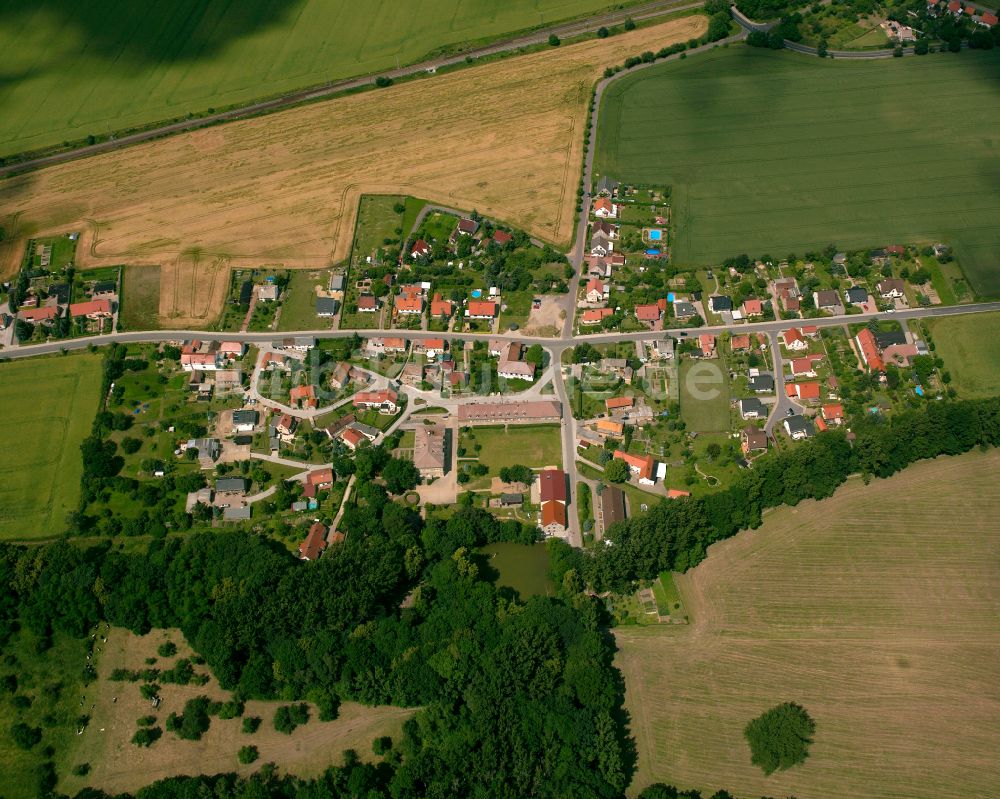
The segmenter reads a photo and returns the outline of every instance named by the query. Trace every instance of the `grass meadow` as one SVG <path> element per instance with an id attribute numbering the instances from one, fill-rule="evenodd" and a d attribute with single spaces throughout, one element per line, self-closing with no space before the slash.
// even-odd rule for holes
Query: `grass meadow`
<path id="1" fill-rule="evenodd" d="M 160 303 L 160 287 L 161 269 L 157 264 L 146 266 L 129 266 L 124 269 L 122 284 L 122 306 L 120 314 L 120 327 L 124 330 L 154 330 L 160 327 L 159 307 Z"/>
<path id="2" fill-rule="evenodd" d="M 990 313 L 926 319 L 924 323 L 930 331 L 936 348 L 936 354 L 945 361 L 945 369 L 953 375 L 951 384 L 962 398 L 982 398 L 1000 394 L 1000 313 Z"/>
<path id="3" fill-rule="evenodd" d="M 89 432 L 96 412 L 101 384 L 101 358 L 98 354 L 81 353 L 71 355 L 11 362 L 0 364 L 0 402 L 5 410 L 9 438 L 17 444 L 8 446 L 0 466 L 0 540 L 47 538 L 63 533 L 67 513 L 77 507 L 82 471 L 80 444 Z"/>
<path id="4" fill-rule="evenodd" d="M 626 627 L 616 631 L 631 734 L 637 739 L 638 767 L 629 796 L 655 780 L 701 790 L 705 796 L 723 787 L 737 796 L 771 796 L 935 799 L 1000 794 L 1000 765 L 994 756 L 1000 741 L 1000 595 L 996 588 L 996 566 L 1000 552 L 1000 495 L 995 490 L 1000 454 L 996 449 L 919 463 L 889 480 L 852 480 L 825 502 L 809 501 L 768 514 L 761 528 L 713 545 L 702 565 L 674 579 L 689 626 Z M 806 763 L 767 777 L 753 764 L 742 731 L 747 721 L 784 700 L 802 703 L 818 725 Z"/>
<path id="5" fill-rule="evenodd" d="M 680 394 L 681 416 L 689 430 L 701 433 L 726 432 L 730 430 L 730 403 L 729 374 L 724 362 L 719 360 L 701 361 L 686 359 L 682 361 L 680 373 Z"/>
<path id="6" fill-rule="evenodd" d="M 674 256 L 678 263 L 709 266 L 739 253 L 780 257 L 834 244 L 843 249 L 911 242 L 950 242 L 975 291 L 982 296 L 1000 296 L 1000 270 L 994 260 L 1000 245 L 1000 226 L 989 222 L 1000 217 L 1000 153 L 993 133 L 1000 127 L 1000 54 L 977 52 L 865 62 L 832 61 L 736 46 L 642 71 L 613 84 L 604 96 L 597 142 L 597 171 L 623 180 L 672 185 L 676 228 Z"/>
<path id="7" fill-rule="evenodd" d="M 608 0 L 432 0 L 403 7 L 389 0 L 356 3 L 345 0 L 182 0 L 168 3 L 122 2 L 110 7 L 99 0 L 41 0 L 31 3 L 0 0 L 0 51 L 5 55 L 0 81 L 0 154 L 9 154 L 223 107 L 351 76 L 380 71 L 519 30 L 597 11 L 610 5 Z"/>

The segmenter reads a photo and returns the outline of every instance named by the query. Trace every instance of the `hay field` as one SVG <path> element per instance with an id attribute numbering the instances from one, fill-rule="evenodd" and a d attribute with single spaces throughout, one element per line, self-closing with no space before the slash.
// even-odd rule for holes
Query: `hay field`
<path id="1" fill-rule="evenodd" d="M 162 3 L 47 0 L 0 0 L 0 50 L 4 55 L 0 79 L 0 155 L 57 144 L 67 140 L 204 111 L 419 61 L 433 51 L 454 49 L 458 45 L 500 37 L 527 28 L 596 12 L 612 4 L 607 0 L 427 0 L 402 4 L 395 0 L 239 0 L 174 0 Z"/>
<path id="2" fill-rule="evenodd" d="M 68 766 L 90 762 L 91 772 L 83 778 L 60 772 L 60 790 L 72 795 L 86 786 L 98 787 L 109 793 L 133 792 L 150 783 L 170 776 L 236 772 L 245 776 L 257 770 L 262 763 L 274 762 L 281 772 L 308 777 L 318 776 L 331 763 L 340 763 L 342 752 L 353 747 L 363 761 L 373 761 L 372 740 L 385 734 L 398 741 L 402 723 L 416 712 L 413 708 L 369 707 L 349 702 L 342 705 L 337 720 L 320 723 L 316 707 L 310 705 L 310 721 L 287 736 L 273 728 L 274 711 L 287 702 L 251 700 L 246 702 L 244 716 L 257 716 L 263 721 L 255 734 L 242 733 L 242 718 L 223 720 L 213 716 L 209 730 L 197 741 L 185 741 L 164 728 L 170 712 L 181 714 L 185 701 L 203 694 L 213 700 L 228 701 L 232 695 L 221 688 L 213 677 L 205 686 L 162 684 L 160 707 L 154 710 L 140 695 L 140 683 L 110 681 L 109 676 L 115 668 L 142 670 L 147 657 L 157 657 L 157 646 L 169 640 L 178 646 L 177 656 L 158 659 L 155 668 L 170 669 L 179 657 L 191 657 L 192 651 L 179 630 L 156 630 L 139 637 L 124 629 L 112 628 L 97 660 L 98 680 L 86 689 L 86 706 L 94 705 L 91 722 L 82 735 L 74 736 L 73 749 L 63 758 Z M 150 747 L 142 748 L 130 743 L 140 717 L 154 714 L 164 735 Z M 261 754 L 257 763 L 245 765 L 238 763 L 237 752 L 244 745 L 255 745 Z M 196 666 L 196 672 L 206 672 L 207 666 Z"/>
<path id="3" fill-rule="evenodd" d="M 1000 296 L 1000 273 L 994 256 L 1000 247 L 1000 226 L 987 222 L 1000 217 L 1000 155 L 994 138 L 1000 122 L 1000 52 L 969 52 L 969 58 L 930 57 L 868 61 L 819 59 L 746 47 L 732 47 L 650 69 L 613 83 L 603 97 L 594 168 L 620 179 L 672 184 L 676 227 L 674 259 L 686 264 L 714 266 L 727 256 L 802 253 L 835 243 L 841 249 L 942 241 L 950 243 L 975 292 L 983 296 Z"/>
<path id="4" fill-rule="evenodd" d="M 359 197 L 363 193 L 410 194 L 460 208 L 475 208 L 553 242 L 568 242 L 572 233 L 586 107 L 591 87 L 608 64 L 620 63 L 628 55 L 698 36 L 706 29 L 705 17 L 693 15 L 610 38 L 561 47 L 401 85 L 196 132 L 32 173 L 0 183 L 0 222 L 11 237 L 0 272 L 9 275 L 17 262 L 21 239 L 47 231 L 83 230 L 77 257 L 82 265 L 154 263 L 162 265 L 161 315 L 170 326 L 203 324 L 219 313 L 229 267 L 280 263 L 290 267 L 318 267 L 347 256 Z"/>
<path id="5" fill-rule="evenodd" d="M 67 513 L 76 508 L 79 499 L 82 470 L 80 444 L 89 433 L 97 409 L 101 385 L 101 356 L 89 352 L 63 356 L 0 363 L 0 402 L 5 412 L 7 440 L 0 466 L 0 540 L 19 540 L 56 537 L 65 531 Z"/>
<path id="6" fill-rule="evenodd" d="M 694 623 L 688 628 L 620 629 L 616 635 L 640 766 L 630 793 L 657 779 L 710 792 L 723 787 L 740 796 L 942 799 L 1000 796 L 1000 586 L 1000 496 L 995 489 L 1000 470 L 1000 450 L 920 463 L 893 478 L 865 485 L 856 478 L 823 503 L 807 502 L 769 514 L 762 528 L 711 546 L 707 560 L 676 581 Z M 746 723 L 767 708 L 786 700 L 800 702 L 817 722 L 817 733 L 805 764 L 767 777 L 753 765 L 741 731 Z"/>
<path id="7" fill-rule="evenodd" d="M 1000 313 L 989 313 L 925 319 L 924 323 L 933 337 L 937 355 L 944 359 L 946 369 L 953 377 L 951 384 L 963 398 L 979 398 L 1000 395 Z"/>

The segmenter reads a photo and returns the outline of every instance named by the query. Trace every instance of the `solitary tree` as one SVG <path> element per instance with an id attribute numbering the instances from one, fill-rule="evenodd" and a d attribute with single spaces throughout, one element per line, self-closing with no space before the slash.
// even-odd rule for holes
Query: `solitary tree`
<path id="1" fill-rule="evenodd" d="M 772 708 L 746 725 L 744 734 L 751 748 L 752 763 L 759 766 L 768 775 L 779 769 L 783 770 L 805 761 L 815 730 L 815 723 L 802 706 L 790 701 Z"/>
<path id="2" fill-rule="evenodd" d="M 622 459 L 613 459 L 604 466 L 604 475 L 610 482 L 617 483 L 622 483 L 628 481 L 629 473 L 628 465 Z"/>

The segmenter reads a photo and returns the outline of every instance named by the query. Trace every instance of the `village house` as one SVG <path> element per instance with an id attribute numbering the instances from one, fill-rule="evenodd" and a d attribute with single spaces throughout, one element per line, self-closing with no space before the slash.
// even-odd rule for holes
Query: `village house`
<path id="1" fill-rule="evenodd" d="M 398 381 L 403 384 L 412 387 L 418 387 L 424 381 L 424 368 L 423 364 L 411 362 L 406 364 L 398 375 Z"/>
<path id="2" fill-rule="evenodd" d="M 585 297 L 587 302 L 592 303 L 597 303 L 605 301 L 609 294 L 609 289 L 607 284 L 597 278 L 592 278 L 587 283 L 585 289 Z"/>
<path id="3" fill-rule="evenodd" d="M 346 362 L 338 362 L 333 366 L 330 374 L 329 383 L 334 390 L 340 390 L 349 385 L 352 380 L 353 370 L 351 365 Z"/>
<path id="4" fill-rule="evenodd" d="M 447 342 L 442 338 L 427 338 L 414 340 L 413 351 L 417 353 L 425 354 L 428 358 L 433 359 L 439 353 L 443 354 L 447 348 Z"/>
<path id="5" fill-rule="evenodd" d="M 625 426 L 623 422 L 613 419 L 603 418 L 596 421 L 594 425 L 594 429 L 597 434 L 603 438 L 610 437 L 620 437 L 623 435 Z"/>
<path id="6" fill-rule="evenodd" d="M 844 409 L 842 405 L 837 402 L 832 404 L 824 404 L 821 409 L 822 418 L 829 424 L 840 425 L 844 423 Z"/>
<path id="7" fill-rule="evenodd" d="M 533 380 L 535 375 L 535 365 L 522 360 L 524 353 L 524 347 L 518 343 L 511 343 L 501 355 L 498 365 L 498 376 L 510 379 L 516 379 Z"/>
<path id="8" fill-rule="evenodd" d="M 606 410 L 611 413 L 626 411 L 634 406 L 634 397 L 626 396 L 621 397 L 616 397 L 605 399 Z"/>
<path id="9" fill-rule="evenodd" d="M 441 299 L 440 293 L 435 293 L 432 299 L 430 309 L 430 314 L 432 318 L 444 321 L 451 317 L 453 310 L 452 303 L 448 300 Z"/>
<path id="10" fill-rule="evenodd" d="M 234 494 L 245 494 L 247 487 L 247 480 L 239 477 L 221 477 L 216 480 L 215 490 L 219 493 Z"/>
<path id="11" fill-rule="evenodd" d="M 610 236 L 602 231 L 598 231 L 592 234 L 590 241 L 590 254 L 596 256 L 605 257 L 612 253 L 614 245 Z"/>
<path id="12" fill-rule="evenodd" d="M 748 424 L 741 432 L 741 450 L 746 456 L 755 452 L 766 451 L 768 447 L 768 440 L 765 432 Z"/>
<path id="13" fill-rule="evenodd" d="M 415 431 L 413 454 L 413 463 L 423 478 L 428 479 L 443 477 L 445 473 L 446 457 L 446 443 L 448 435 L 448 431 L 446 427 L 438 425 L 418 425 Z"/>
<path id="14" fill-rule="evenodd" d="M 23 304 L 17 315 L 19 319 L 32 324 L 43 324 L 48 325 L 53 323 L 58 316 L 58 308 L 51 306 L 39 308 L 25 308 Z"/>
<path id="15" fill-rule="evenodd" d="M 699 314 L 696 308 L 692 302 L 685 300 L 675 300 L 673 304 L 673 311 L 674 315 L 678 320 L 685 321 Z M 658 304 L 662 310 L 665 310 L 666 301 L 660 301 Z"/>
<path id="16" fill-rule="evenodd" d="M 467 308 L 465 312 L 465 316 L 471 319 L 488 320 L 493 320 L 497 315 L 497 303 L 490 300 L 469 300 Z"/>
<path id="17" fill-rule="evenodd" d="M 309 529 L 306 537 L 300 544 L 298 549 L 300 559 L 307 561 L 315 561 L 319 559 L 327 547 L 327 543 L 326 539 L 327 529 L 325 525 L 317 521 L 312 524 Z"/>
<path id="18" fill-rule="evenodd" d="M 306 476 L 305 483 L 307 487 L 312 487 L 315 491 L 327 489 L 332 487 L 334 480 L 334 471 L 329 467 L 319 469 L 310 471 Z"/>
<path id="19" fill-rule="evenodd" d="M 885 364 L 881 357 L 881 353 L 874 334 L 868 328 L 864 328 L 859 332 L 855 338 L 858 350 L 863 361 L 870 371 L 885 372 Z"/>
<path id="20" fill-rule="evenodd" d="M 267 283 L 257 287 L 257 296 L 259 301 L 264 302 L 276 302 L 280 295 L 280 289 L 278 285 L 274 283 Z"/>
<path id="21" fill-rule="evenodd" d="M 662 317 L 662 312 L 658 304 L 643 304 L 635 306 L 635 315 L 637 320 L 646 324 L 652 328 L 657 327 Z"/>
<path id="22" fill-rule="evenodd" d="M 315 387 L 311 385 L 294 386 L 289 393 L 290 402 L 294 407 L 311 409 L 317 407 L 318 402 L 315 391 Z"/>
<path id="23" fill-rule="evenodd" d="M 712 358 L 716 357 L 716 337 L 712 334 L 701 334 L 699 337 L 699 345 L 701 349 L 701 357 L 706 358 Z"/>
<path id="24" fill-rule="evenodd" d="M 868 291 L 864 287 L 858 286 L 851 286 L 845 292 L 845 298 L 848 304 L 855 305 L 865 305 L 868 301 Z"/>
<path id="25" fill-rule="evenodd" d="M 331 297 L 325 297 L 321 296 L 316 298 L 315 303 L 315 312 L 318 318 L 330 318 L 336 316 L 339 306 L 338 300 Z"/>
<path id="26" fill-rule="evenodd" d="M 613 308 L 598 308 L 584 310 L 581 316 L 581 325 L 587 326 L 598 325 L 606 318 L 611 316 L 615 313 Z"/>
<path id="27" fill-rule="evenodd" d="M 795 358 L 790 361 L 790 365 L 792 374 L 797 377 L 815 377 L 817 374 L 815 367 L 816 361 L 821 360 L 821 356 L 804 356 L 806 357 Z"/>
<path id="28" fill-rule="evenodd" d="M 182 368 L 186 371 L 216 371 L 219 367 L 219 358 L 218 351 L 213 342 L 202 342 L 197 339 L 182 347 L 180 361 Z"/>
<path id="29" fill-rule="evenodd" d="M 382 390 L 359 392 L 353 397 L 353 405 L 355 408 L 368 409 L 377 409 L 379 413 L 388 415 L 395 414 L 398 409 L 397 402 L 398 398 L 397 392 L 390 388 L 380 389 Z"/>
<path id="30" fill-rule="evenodd" d="M 731 312 L 733 307 L 732 301 L 729 297 L 720 295 L 714 295 L 709 298 L 709 308 L 714 313 Z"/>
<path id="31" fill-rule="evenodd" d="M 819 382 L 808 382 L 804 383 L 790 383 L 785 385 L 787 396 L 806 401 L 819 401 L 821 394 L 821 387 Z"/>
<path id="32" fill-rule="evenodd" d="M 455 232 L 460 235 L 473 236 L 479 231 L 479 223 L 473 219 L 467 218 L 460 218 L 456 227 Z"/>
<path id="33" fill-rule="evenodd" d="M 234 410 L 232 416 L 232 422 L 234 431 L 241 433 L 253 432 L 259 422 L 259 414 L 256 410 L 244 409 Z"/>
<path id="34" fill-rule="evenodd" d="M 413 244 L 410 250 L 410 255 L 411 259 L 415 259 L 427 257 L 431 254 L 431 247 L 424 239 L 417 239 Z"/>
<path id="35" fill-rule="evenodd" d="M 212 438 L 202 438 L 200 439 L 191 439 L 186 442 L 185 451 L 194 449 L 198 454 L 199 463 L 202 469 L 208 469 L 213 468 L 215 463 L 221 455 L 221 444 L 218 439 Z"/>
<path id="36" fill-rule="evenodd" d="M 766 418 L 768 414 L 765 406 L 758 398 L 746 398 L 738 401 L 738 407 L 740 415 L 744 419 L 757 419 Z"/>
<path id="37" fill-rule="evenodd" d="M 808 345 L 803 336 L 801 331 L 797 328 L 791 328 L 781 333 L 782 340 L 787 349 L 797 351 L 806 350 Z"/>
<path id="38" fill-rule="evenodd" d="M 338 438 L 352 451 L 356 451 L 363 441 L 368 440 L 360 432 L 352 426 L 348 426 L 340 431 Z"/>
<path id="39" fill-rule="evenodd" d="M 376 353 L 405 353 L 407 346 L 405 339 L 394 337 L 390 337 L 380 338 L 376 337 L 368 339 L 367 349 Z"/>
<path id="40" fill-rule="evenodd" d="M 843 314 L 844 308 L 841 302 L 839 293 L 835 289 L 815 291 L 813 294 L 814 305 L 818 310 L 831 312 L 835 315 Z"/>
<path id="41" fill-rule="evenodd" d="M 422 287 L 417 284 L 400 287 L 400 294 L 394 298 L 394 308 L 398 314 L 407 315 L 420 315 L 423 311 L 423 304 L 424 292 Z"/>
<path id="42" fill-rule="evenodd" d="M 374 295 L 368 294 L 361 294 L 357 301 L 357 306 L 358 312 L 365 313 L 376 313 L 379 309 L 379 301 Z"/>
<path id="43" fill-rule="evenodd" d="M 565 473 L 559 469 L 545 469 L 539 475 L 539 489 L 541 508 L 541 518 L 539 526 L 549 536 L 560 536 L 564 534 L 567 528 L 566 506 L 567 502 L 567 490 Z"/>
<path id="44" fill-rule="evenodd" d="M 612 179 L 605 175 L 601 177 L 596 185 L 594 194 L 599 197 L 613 197 L 617 195 L 619 186 L 619 182 Z"/>
<path id="45" fill-rule="evenodd" d="M 623 490 L 615 486 L 605 486 L 600 494 L 601 512 L 604 532 L 608 530 L 613 524 L 626 521 L 625 495 Z"/>
<path id="46" fill-rule="evenodd" d="M 737 335 L 732 337 L 730 342 L 732 351 L 735 352 L 751 350 L 750 335 Z"/>
<path id="47" fill-rule="evenodd" d="M 601 219 L 605 219 L 616 218 L 618 214 L 618 206 L 612 202 L 611 198 L 605 197 L 598 197 L 593 204 L 593 215 Z"/>
<path id="48" fill-rule="evenodd" d="M 761 300 L 753 298 L 748 298 L 741 304 L 741 310 L 743 317 L 748 318 L 763 316 L 763 304 Z"/>
<path id="49" fill-rule="evenodd" d="M 246 351 L 246 345 L 240 342 L 232 341 L 224 341 L 219 344 L 218 352 L 221 359 L 228 360 L 237 360 L 242 359 Z"/>
<path id="50" fill-rule="evenodd" d="M 74 303 L 69 306 L 69 314 L 72 319 L 85 318 L 95 321 L 112 318 L 113 312 L 113 307 L 111 301 L 107 299 L 97 299 L 78 303 Z"/>
<path id="51" fill-rule="evenodd" d="M 751 373 L 748 377 L 748 388 L 756 393 L 773 393 L 775 389 L 775 383 L 773 375 L 769 373 L 759 372 L 755 374 Z"/>
<path id="52" fill-rule="evenodd" d="M 896 278 L 889 278 L 881 280 L 877 285 L 877 289 L 880 295 L 884 299 L 896 299 L 905 297 L 905 283 L 902 279 Z"/>
<path id="53" fill-rule="evenodd" d="M 801 415 L 794 415 L 783 419 L 783 425 L 786 432 L 793 440 L 799 440 L 814 436 L 814 429 L 811 421 Z"/>
<path id="54" fill-rule="evenodd" d="M 649 485 L 655 484 L 655 461 L 651 455 L 647 455 L 641 456 L 632 454 L 619 450 L 615 450 L 613 454 L 614 459 L 625 461 L 631 474 L 636 477 L 639 483 Z"/>

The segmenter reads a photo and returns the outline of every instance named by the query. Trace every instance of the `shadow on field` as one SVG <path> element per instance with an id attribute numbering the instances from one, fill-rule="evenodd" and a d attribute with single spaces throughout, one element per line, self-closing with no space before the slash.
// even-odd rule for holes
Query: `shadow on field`
<path id="1" fill-rule="evenodd" d="M 306 0 L 171 0 L 167 2 L 150 2 L 146 0 L 127 0 L 113 5 L 113 10 L 102 0 L 38 0 L 28 3 L 0 0 L 0 26 L 26 30 L 37 24 L 63 28 L 71 35 L 66 41 L 77 40 L 74 49 L 86 50 L 88 56 L 135 65 L 202 60 L 211 58 L 231 43 L 291 19 Z"/>

